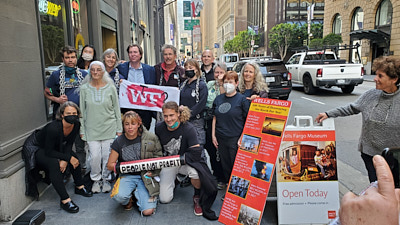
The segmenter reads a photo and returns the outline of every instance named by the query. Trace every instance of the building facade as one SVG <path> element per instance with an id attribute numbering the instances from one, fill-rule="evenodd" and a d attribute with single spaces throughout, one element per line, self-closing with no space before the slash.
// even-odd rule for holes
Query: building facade
<path id="1" fill-rule="evenodd" d="M 220 46 L 218 42 L 217 44 L 217 35 L 218 13 L 217 9 L 218 9 L 217 1 L 213 0 L 204 0 L 204 7 L 202 12 L 203 12 L 200 17 L 200 22 L 202 38 L 202 49 L 204 50 L 208 49 L 213 51 L 215 57 L 216 55 L 217 57 L 217 51 Z"/>
<path id="2" fill-rule="evenodd" d="M 125 1 L 113 0 L 36 0 L 30 1 L 20 0 L 4 1 L 0 10 L 0 23 L 4 34 L 0 38 L 3 53 L 0 63 L 3 69 L 1 86 L 0 114 L 1 118 L 0 123 L 2 129 L 0 133 L 0 191 L 0 221 L 11 221 L 33 200 L 24 196 L 25 190 L 25 176 L 24 165 L 21 155 L 22 145 L 26 138 L 36 129 L 40 128 L 50 121 L 52 112 L 51 106 L 44 96 L 43 91 L 48 77 L 52 71 L 56 70 L 62 61 L 58 51 L 65 45 L 72 45 L 80 51 L 86 43 L 94 45 L 99 60 L 105 48 L 114 48 L 123 60 L 128 58 L 126 51 L 127 46 L 132 43 L 138 43 L 144 47 L 143 61 L 151 65 L 155 64 L 155 56 L 160 54 L 156 47 L 163 45 L 163 36 L 156 42 L 154 38 L 164 26 L 159 29 L 155 23 L 155 16 L 162 14 L 163 7 L 158 11 L 153 10 L 160 2 L 156 0 L 129 0 Z"/>
<path id="3" fill-rule="evenodd" d="M 226 41 L 233 39 L 235 35 L 237 35 L 239 31 L 247 30 L 247 1 L 243 0 L 219 0 L 217 4 L 218 12 L 217 37 L 217 42 L 219 43 L 218 56 L 225 53 L 224 49 L 223 47 Z"/>
<path id="4" fill-rule="evenodd" d="M 395 23 L 400 20 L 400 0 L 362 0 L 358 1 L 338 0 L 325 2 L 324 27 L 324 35 L 331 33 L 339 34 L 342 36 L 343 44 L 352 45 L 357 43 L 361 45 L 359 49 L 361 60 L 356 56 L 355 51 L 350 51 L 349 53 L 340 55 L 340 57 L 352 62 L 361 62 L 364 66 L 366 74 L 372 74 L 371 66 L 374 59 L 383 55 L 400 55 L 400 40 L 397 38 L 400 33 L 400 23 Z"/>

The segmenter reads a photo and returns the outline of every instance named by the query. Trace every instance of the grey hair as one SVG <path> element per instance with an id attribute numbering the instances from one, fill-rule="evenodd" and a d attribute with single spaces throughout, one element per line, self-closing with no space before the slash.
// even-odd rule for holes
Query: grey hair
<path id="1" fill-rule="evenodd" d="M 165 48 L 166 49 L 172 49 L 174 53 L 174 55 L 177 55 L 177 50 L 175 46 L 169 44 L 165 44 L 163 45 L 161 50 L 164 55 Z"/>
<path id="2" fill-rule="evenodd" d="M 247 62 L 242 68 L 239 79 L 239 83 L 238 88 L 240 93 L 244 93 L 246 89 L 244 78 L 244 71 L 247 65 L 249 65 L 253 67 L 255 76 L 253 83 L 252 88 L 255 92 L 268 91 L 268 86 L 263 77 L 259 67 L 257 63 L 253 61 L 249 61 L 251 62 Z"/>
<path id="3" fill-rule="evenodd" d="M 227 67 L 225 63 L 223 62 L 218 62 L 214 64 L 213 68 L 214 72 L 217 67 L 218 67 L 225 71 L 226 73 L 227 71 Z"/>
<path id="4" fill-rule="evenodd" d="M 69 107 L 74 107 L 77 111 L 78 117 L 81 117 L 81 112 L 79 107 L 78 106 L 78 105 L 71 101 L 68 101 L 64 103 L 58 108 L 56 115 L 56 120 L 62 120 L 62 116 L 64 112 L 66 107 L 71 106 Z"/>
<path id="5" fill-rule="evenodd" d="M 116 58 L 116 64 L 115 62 L 114 68 L 118 66 L 119 58 L 117 53 L 114 49 L 110 48 L 109 48 L 105 50 L 101 58 L 102 61 L 105 65 L 105 56 L 109 55 L 113 53 L 115 54 Z"/>
<path id="6" fill-rule="evenodd" d="M 86 83 L 90 83 L 92 81 L 92 77 L 91 72 L 90 70 L 93 65 L 100 65 L 100 66 L 104 72 L 102 79 L 103 82 L 107 83 L 114 84 L 114 82 L 110 77 L 110 76 L 106 70 L 105 71 L 105 67 L 103 63 L 99 61 L 94 61 L 90 64 L 89 68 L 89 72 L 88 74 L 82 82 L 82 85 Z"/>

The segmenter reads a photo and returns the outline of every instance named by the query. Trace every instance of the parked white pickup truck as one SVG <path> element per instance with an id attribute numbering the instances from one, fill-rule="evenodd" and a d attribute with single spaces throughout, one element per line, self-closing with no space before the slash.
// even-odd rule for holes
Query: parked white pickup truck
<path id="1" fill-rule="evenodd" d="M 325 51 L 308 51 L 294 54 L 285 65 L 292 76 L 292 83 L 303 85 L 305 94 L 315 94 L 318 87 L 328 87 L 337 86 L 341 88 L 343 93 L 349 94 L 353 91 L 355 86 L 363 83 L 364 68 L 362 64 L 347 63 L 343 60 L 337 59 L 335 52 Z"/>

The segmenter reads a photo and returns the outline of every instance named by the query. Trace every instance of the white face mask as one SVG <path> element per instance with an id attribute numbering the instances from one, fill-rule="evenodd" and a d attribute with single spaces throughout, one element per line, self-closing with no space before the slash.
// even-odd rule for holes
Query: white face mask
<path id="1" fill-rule="evenodd" d="M 83 53 L 82 56 L 82 58 L 86 61 L 91 61 L 93 59 L 93 55 L 87 53 Z"/>
<path id="2" fill-rule="evenodd" d="M 228 83 L 224 83 L 223 86 L 227 94 L 232 94 L 235 90 L 236 88 L 234 84 Z"/>

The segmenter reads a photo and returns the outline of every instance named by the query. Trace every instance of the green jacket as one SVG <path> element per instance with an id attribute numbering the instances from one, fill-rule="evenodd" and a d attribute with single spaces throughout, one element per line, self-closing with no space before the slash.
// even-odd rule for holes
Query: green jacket
<path id="1" fill-rule="evenodd" d="M 141 138 L 141 159 L 145 159 L 162 157 L 162 148 L 159 140 L 157 136 L 154 134 L 148 131 L 143 126 L 143 132 Z M 144 177 L 144 174 L 148 171 L 143 171 L 141 172 L 141 176 L 146 188 L 148 191 L 150 196 L 155 196 L 159 195 L 160 189 L 159 183 L 154 179 L 154 177 L 159 176 L 161 170 L 159 169 L 151 171 L 152 175 L 151 178 L 153 179 L 148 179 Z"/>

